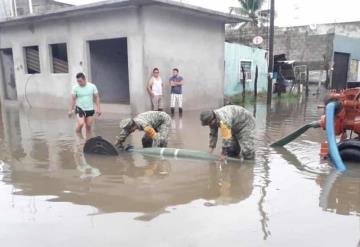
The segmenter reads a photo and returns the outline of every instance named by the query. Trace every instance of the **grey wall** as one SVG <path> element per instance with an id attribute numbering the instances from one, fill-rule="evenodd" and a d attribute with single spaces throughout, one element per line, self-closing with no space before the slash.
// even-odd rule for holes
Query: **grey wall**
<path id="1" fill-rule="evenodd" d="M 128 37 L 128 57 L 130 89 L 130 98 L 132 105 L 132 109 L 135 113 L 146 109 L 144 98 L 145 98 L 145 93 L 143 73 L 143 61 L 141 24 L 138 18 L 138 10 L 134 8 L 130 8 L 125 10 L 113 10 L 85 16 L 78 16 L 65 18 L 61 20 L 56 20 L 32 23 L 25 25 L 11 27 L 1 28 L 0 33 L 0 48 L 13 48 L 15 67 L 15 77 L 17 84 L 18 99 L 21 104 L 27 106 L 25 98 L 25 85 L 28 80 L 27 92 L 27 96 L 30 102 L 33 107 L 49 107 L 62 109 L 66 109 L 69 104 L 71 87 L 75 82 L 75 75 L 79 72 L 84 72 L 91 81 L 90 68 L 90 55 L 87 41 L 92 40 L 107 39 Z M 65 74 L 57 74 L 51 73 L 51 59 L 49 45 L 55 43 L 67 43 L 69 66 L 69 73 Z M 40 51 L 41 74 L 27 75 L 24 70 L 24 65 L 23 46 L 39 45 Z"/>
<path id="2" fill-rule="evenodd" d="M 90 58 L 92 82 L 97 85 L 102 101 L 106 103 L 129 103 L 129 85 L 128 66 L 127 43 L 126 37 L 122 39 L 115 39 L 92 41 L 89 42 L 90 48 Z"/>
<path id="3" fill-rule="evenodd" d="M 347 37 L 339 35 L 335 35 L 334 42 L 334 51 L 336 52 L 349 53 L 350 55 L 350 59 L 353 59 L 360 60 L 360 39 Z"/>
<path id="4" fill-rule="evenodd" d="M 286 54 L 287 59 L 309 64 L 310 70 L 316 70 L 323 69 L 325 63 L 329 65 L 332 59 L 334 33 L 326 33 L 311 31 L 307 25 L 307 28 L 295 27 L 284 28 L 276 27 L 275 31 L 274 48 L 274 54 Z M 238 42 L 243 44 L 253 46 L 252 41 L 255 36 L 259 35 L 264 37 L 264 41 L 261 45 L 261 48 L 267 49 L 268 43 L 268 27 L 262 27 L 255 30 L 253 27 L 247 27 L 236 30 L 228 30 L 226 36 L 227 40 L 234 42 Z"/>
<path id="5" fill-rule="evenodd" d="M 224 24 L 220 21 L 216 21 L 205 16 L 200 17 L 180 8 L 175 10 L 167 7 L 147 5 L 139 8 L 131 7 L 124 9 L 113 9 L 92 14 L 67 17 L 60 20 L 40 21 L 27 24 L 0 28 L 0 48 L 13 48 L 18 99 L 21 104 L 26 106 L 25 93 L 25 85 L 29 84 L 26 88 L 26 95 L 33 107 L 48 107 L 64 109 L 68 108 L 71 88 L 75 80 L 76 73 L 83 72 L 87 75 L 90 81 L 97 78 L 92 78 L 90 66 L 90 49 L 87 41 L 120 38 L 127 38 L 130 100 L 131 110 L 136 113 L 150 109 L 150 101 L 146 91 L 146 83 L 149 78 L 153 67 L 159 67 L 161 71 L 164 82 L 168 81 L 172 68 L 179 67 L 181 75 L 185 78 L 184 95 L 184 108 L 189 109 L 211 108 L 223 105 L 224 67 Z M 69 66 L 69 73 L 63 74 L 57 74 L 51 73 L 51 60 L 49 44 L 67 43 Z M 25 73 L 23 46 L 39 45 L 39 53 L 41 70 L 40 74 L 29 75 Z M 169 107 L 169 87 L 166 87 L 166 106 Z"/>
<path id="6" fill-rule="evenodd" d="M 161 75 L 167 86 L 165 89 L 165 105 L 168 109 L 170 102 L 169 96 L 170 88 L 167 83 L 171 73 L 172 68 L 177 67 L 184 78 L 184 109 L 196 109 L 217 107 L 223 104 L 224 80 L 224 43 L 225 39 L 223 23 L 211 20 L 206 18 L 189 15 L 163 7 L 148 6 L 144 8 L 144 65 L 145 78 L 150 78 L 153 67 L 159 67 Z"/>

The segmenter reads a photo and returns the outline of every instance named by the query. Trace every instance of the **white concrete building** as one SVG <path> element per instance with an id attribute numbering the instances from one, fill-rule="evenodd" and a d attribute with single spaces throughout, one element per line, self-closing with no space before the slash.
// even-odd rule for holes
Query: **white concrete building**
<path id="1" fill-rule="evenodd" d="M 220 106 L 223 102 L 224 82 L 224 58 L 225 24 L 247 21 L 243 18 L 167 0 L 111 0 L 98 3 L 62 9 L 51 13 L 14 18 L 0 23 L 0 88 L 2 102 L 15 101 L 24 106 L 45 107 L 64 109 L 68 107 L 71 88 L 77 72 L 84 72 L 88 79 L 97 85 L 103 102 L 107 105 L 107 110 L 140 112 L 150 109 L 150 101 L 146 91 L 146 84 L 154 67 L 158 67 L 165 83 L 167 82 L 172 68 L 177 67 L 185 80 L 184 93 L 185 109 L 196 109 Z M 170 87 L 165 87 L 165 102 L 168 107 Z"/>

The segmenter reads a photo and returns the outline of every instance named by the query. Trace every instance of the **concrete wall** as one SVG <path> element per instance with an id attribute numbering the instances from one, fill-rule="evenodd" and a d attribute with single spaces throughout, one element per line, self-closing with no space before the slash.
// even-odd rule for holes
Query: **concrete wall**
<path id="1" fill-rule="evenodd" d="M 291 34 L 305 34 L 309 36 L 316 35 L 320 35 L 335 34 L 349 37 L 354 38 L 360 38 L 360 21 L 355 22 L 332 23 L 313 25 L 311 27 L 308 25 L 303 26 L 281 27 L 275 27 L 275 37 L 281 36 L 286 33 Z M 236 41 L 246 45 L 251 45 L 254 37 L 258 35 L 262 36 L 266 40 L 260 47 L 266 49 L 268 44 L 267 40 L 268 38 L 268 27 L 260 27 L 255 29 L 251 26 L 247 25 L 238 29 L 233 29 L 228 26 L 226 33 L 226 39 L 230 41 Z"/>
<path id="2" fill-rule="evenodd" d="M 360 79 L 360 39 L 347 37 L 345 36 L 339 35 L 335 35 L 334 40 L 334 52 L 338 52 L 351 54 L 350 55 L 349 62 L 348 81 L 359 81 Z M 355 61 L 355 64 L 351 63 Z M 356 60 L 354 61 L 351 60 Z"/>
<path id="3" fill-rule="evenodd" d="M 154 67 L 158 67 L 164 82 L 168 82 L 172 68 L 177 67 L 184 78 L 184 109 L 197 109 L 217 107 L 223 104 L 224 70 L 224 24 L 204 17 L 199 17 L 176 11 L 163 7 L 148 6 L 144 8 L 144 51 L 145 77 L 150 78 L 151 72 Z M 170 104 L 170 86 L 165 87 L 165 105 L 167 109 Z M 151 100 L 147 100 L 149 109 Z"/>
<path id="4" fill-rule="evenodd" d="M 71 87 L 75 80 L 76 73 L 83 72 L 91 79 L 89 59 L 90 59 L 89 49 L 87 41 L 104 39 L 128 37 L 128 58 L 130 87 L 130 98 L 132 105 L 135 112 L 145 110 L 144 100 L 145 94 L 143 72 L 142 74 L 143 53 L 141 48 L 143 44 L 141 28 L 141 24 L 138 18 L 138 9 L 132 8 L 125 10 L 115 10 L 99 13 L 95 15 L 80 16 L 47 22 L 30 23 L 29 25 L 16 26 L 12 27 L 3 27 L 0 31 L 0 48 L 13 48 L 15 67 L 15 75 L 19 102 L 23 105 L 27 105 L 25 98 L 25 87 L 27 84 L 27 96 L 32 106 L 37 107 L 48 107 L 64 109 L 68 108 Z M 69 66 L 69 74 L 55 74 L 51 73 L 51 59 L 49 45 L 55 43 L 67 43 Z M 26 74 L 24 70 L 25 66 L 24 61 L 23 46 L 38 45 L 40 48 L 40 55 L 41 73 L 32 75 Z"/>
<path id="5" fill-rule="evenodd" d="M 220 21 L 197 15 L 184 9 L 178 9 L 155 5 L 147 5 L 140 7 L 130 7 L 126 9 L 113 9 L 92 14 L 69 17 L 60 20 L 42 21 L 10 27 L 4 27 L 0 29 L 0 48 L 13 48 L 18 99 L 22 105 L 27 105 L 25 91 L 30 103 L 33 107 L 38 107 L 66 109 L 69 105 L 70 91 L 75 79 L 76 72 L 84 72 L 92 81 L 92 73 L 96 66 L 90 67 L 90 54 L 89 41 L 119 38 L 127 38 L 130 102 L 132 112 L 137 113 L 150 109 L 150 101 L 146 91 L 146 84 L 154 67 L 160 68 L 164 82 L 168 81 L 172 68 L 178 67 L 185 80 L 184 93 L 184 109 L 196 109 L 217 107 L 223 104 L 224 78 L 224 24 Z M 69 73 L 63 74 L 57 74 L 51 73 L 51 57 L 49 44 L 66 43 L 68 51 Z M 23 46 L 39 46 L 41 73 L 30 75 L 25 73 L 24 55 Z M 168 108 L 170 101 L 170 86 L 165 89 L 165 104 Z"/>
<path id="6" fill-rule="evenodd" d="M 311 28 L 308 25 L 304 26 L 287 27 L 279 28 L 279 31 L 290 30 L 295 30 L 298 32 L 312 32 L 310 33 L 321 35 L 328 34 L 332 33 L 349 37 L 356 38 L 360 38 L 360 24 L 359 20 L 354 22 L 332 23 L 320 24 L 316 25 Z"/>
<path id="7" fill-rule="evenodd" d="M 350 55 L 350 59 L 353 59 L 360 60 L 360 39 L 352 38 L 339 35 L 335 35 L 334 40 L 334 51 L 337 52 L 349 53 Z"/>
<path id="8" fill-rule="evenodd" d="M 279 28 L 277 27 L 275 32 L 274 47 L 274 54 L 286 54 L 287 59 L 306 63 L 310 66 L 310 70 L 318 70 L 331 62 L 333 50 L 333 45 L 334 33 L 320 33 L 307 29 L 303 29 L 295 27 L 291 28 Z M 230 42 L 238 42 L 247 45 L 252 46 L 252 39 L 257 35 L 264 37 L 264 41 L 260 46 L 260 48 L 267 49 L 268 43 L 268 28 L 263 27 L 255 30 L 252 28 L 246 28 L 238 30 L 228 30 L 226 37 Z"/>
<path id="9" fill-rule="evenodd" d="M 266 50 L 259 49 L 246 46 L 234 43 L 225 43 L 225 82 L 224 93 L 228 96 L 240 93 L 242 92 L 242 84 L 239 82 L 243 79 L 239 77 L 241 77 L 240 64 L 241 61 L 251 61 L 252 65 L 251 72 L 251 79 L 246 81 L 246 91 L 254 91 L 254 84 L 256 65 L 258 66 L 258 92 L 262 92 L 267 90 L 267 65 Z"/>

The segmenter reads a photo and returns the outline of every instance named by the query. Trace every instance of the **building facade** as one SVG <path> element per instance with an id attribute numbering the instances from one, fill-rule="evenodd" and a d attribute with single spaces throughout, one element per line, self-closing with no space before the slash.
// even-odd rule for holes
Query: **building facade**
<path id="1" fill-rule="evenodd" d="M 76 72 L 84 72 L 90 80 L 97 85 L 103 102 L 116 111 L 130 108 L 133 113 L 150 110 L 150 101 L 146 91 L 146 84 L 154 67 L 158 67 L 164 82 L 168 81 L 172 68 L 177 67 L 185 80 L 184 92 L 185 108 L 194 109 L 217 107 L 223 103 L 224 78 L 224 57 L 225 23 L 247 21 L 238 17 L 180 3 L 162 0 L 113 0 L 77 7 L 73 7 L 46 14 L 15 18 L 0 23 L 0 52 L 2 88 L 1 93 L 2 100 L 14 100 L 25 106 L 30 105 L 34 107 L 49 107 L 63 109 L 68 108 L 71 87 L 75 81 Z M 169 87 L 165 87 L 165 102 L 169 102 Z"/>
<path id="2" fill-rule="evenodd" d="M 257 88 L 258 92 L 265 92 L 267 89 L 267 72 L 268 68 L 267 61 L 266 50 L 260 49 L 239 44 L 235 43 L 231 43 L 225 42 L 225 81 L 224 92 L 226 96 L 230 96 L 241 93 L 243 89 L 242 82 L 243 79 L 242 66 L 244 69 L 246 79 L 245 86 L 245 90 L 249 92 L 254 92 L 256 67 L 258 67 L 258 73 Z"/>
<path id="3" fill-rule="evenodd" d="M 360 22 L 351 22 L 347 23 L 336 23 L 305 26 L 285 27 L 275 27 L 274 51 L 274 55 L 285 54 L 286 58 L 290 60 L 294 60 L 297 64 L 306 65 L 309 69 L 309 82 L 316 82 L 320 81 L 325 82 L 332 88 L 341 88 L 345 87 L 347 81 L 360 79 L 354 74 L 358 74 L 359 63 L 360 59 L 358 55 L 360 48 Z M 253 38 L 259 35 L 263 37 L 264 41 L 260 48 L 267 49 L 268 41 L 268 27 L 262 27 L 255 29 L 250 27 L 246 27 L 235 30 L 228 29 L 226 33 L 226 40 L 247 45 L 251 45 Z"/>

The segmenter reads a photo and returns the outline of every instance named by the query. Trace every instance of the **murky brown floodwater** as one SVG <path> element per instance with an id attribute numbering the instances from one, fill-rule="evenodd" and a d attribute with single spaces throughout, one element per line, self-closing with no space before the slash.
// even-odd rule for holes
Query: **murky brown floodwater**
<path id="1" fill-rule="evenodd" d="M 320 142 L 325 141 L 324 132 L 313 129 L 285 149 L 271 149 L 268 144 L 305 123 L 317 119 L 322 113 L 315 108 L 320 101 L 312 95 L 308 102 L 275 102 L 270 110 L 263 104 L 247 107 L 256 113 L 258 128 L 257 161 L 238 164 L 221 165 L 217 162 L 182 160 L 166 160 L 129 154 L 116 158 L 94 157 L 84 157 L 81 151 L 82 140 L 74 134 L 74 120 L 67 119 L 64 112 L 41 110 L 24 111 L 13 108 L 4 108 L 0 120 L 0 164 L 0 246 L 22 246 L 90 246 L 182 246 L 357 246 L 360 238 L 360 168 L 352 167 L 348 173 L 340 175 L 330 169 L 328 165 L 319 159 Z M 197 112 L 186 112 L 183 119 L 174 119 L 170 146 L 207 151 L 208 129 L 200 126 Z M 113 140 L 118 131 L 118 117 L 106 116 L 97 120 L 95 133 Z M 137 132 L 130 141 L 139 147 L 141 134 Z"/>

